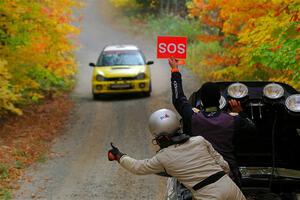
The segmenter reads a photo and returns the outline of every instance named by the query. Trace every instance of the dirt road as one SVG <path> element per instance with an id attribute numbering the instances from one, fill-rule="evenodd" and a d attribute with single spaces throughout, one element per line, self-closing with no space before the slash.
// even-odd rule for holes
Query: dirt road
<path id="1" fill-rule="evenodd" d="M 107 200 L 140 200 L 145 199 L 154 200 L 163 198 L 165 179 L 154 175 L 144 176 L 135 176 L 120 168 L 116 162 L 107 162 L 107 151 L 112 140 L 124 152 L 137 158 L 150 157 L 155 153 L 147 127 L 148 117 L 154 111 L 160 108 L 169 108 L 173 109 L 170 97 L 169 69 L 166 62 L 155 59 L 155 41 L 147 40 L 146 36 L 133 34 L 126 30 L 127 28 L 117 22 L 114 13 L 106 1 L 88 0 L 86 7 L 82 9 L 83 21 L 81 25 L 82 31 L 79 39 L 81 44 L 77 54 L 79 70 L 78 75 L 78 83 L 73 93 L 73 97 L 76 105 L 62 136 L 55 141 L 48 160 L 30 168 L 20 183 L 22 187 L 15 194 L 15 199 L 25 200 L 29 199 L 78 200 L 88 200 L 92 199 Z M 92 69 L 88 66 L 88 62 L 95 62 L 101 49 L 107 44 L 117 44 L 119 43 L 132 43 L 138 45 L 145 53 L 148 60 L 154 60 L 155 64 L 151 66 L 153 92 L 151 98 L 144 98 L 133 96 L 119 97 L 102 101 L 93 101 L 90 88 Z M 185 87 L 187 96 L 198 85 L 188 72 L 183 70 Z"/>

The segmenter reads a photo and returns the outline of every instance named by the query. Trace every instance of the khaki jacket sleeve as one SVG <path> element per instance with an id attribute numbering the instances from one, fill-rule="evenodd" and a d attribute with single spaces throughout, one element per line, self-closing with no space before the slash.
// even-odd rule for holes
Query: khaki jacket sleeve
<path id="1" fill-rule="evenodd" d="M 204 139 L 205 143 L 207 147 L 208 151 L 211 155 L 221 167 L 225 172 L 225 173 L 229 173 L 230 171 L 229 165 L 228 164 L 223 158 L 212 146 L 208 141 Z"/>
<path id="2" fill-rule="evenodd" d="M 153 174 L 163 172 L 165 171 L 163 166 L 159 161 L 157 157 L 157 156 L 152 157 L 151 159 L 139 160 L 134 159 L 127 155 L 125 155 L 121 157 L 120 161 L 120 165 L 127 170 L 134 174 L 140 175 Z"/>

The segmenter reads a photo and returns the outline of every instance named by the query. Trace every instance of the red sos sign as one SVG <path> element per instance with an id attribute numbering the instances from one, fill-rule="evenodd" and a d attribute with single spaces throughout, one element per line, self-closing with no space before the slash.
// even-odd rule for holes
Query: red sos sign
<path id="1" fill-rule="evenodd" d="M 158 36 L 157 41 L 157 58 L 168 58 L 173 57 L 181 59 L 185 59 L 186 58 L 187 38 L 188 37 L 174 36 Z"/>

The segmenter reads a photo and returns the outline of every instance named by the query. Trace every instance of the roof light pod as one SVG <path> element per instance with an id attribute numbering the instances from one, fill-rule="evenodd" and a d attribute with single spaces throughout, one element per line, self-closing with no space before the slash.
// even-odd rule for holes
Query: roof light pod
<path id="1" fill-rule="evenodd" d="M 285 103 L 285 107 L 286 105 L 287 109 L 293 112 L 300 112 L 300 94 L 295 94 L 290 96 L 286 99 Z"/>
<path id="2" fill-rule="evenodd" d="M 234 83 L 230 85 L 227 90 L 229 96 L 231 96 L 233 98 L 240 99 L 244 97 L 248 94 L 248 89 L 246 85 L 241 83 Z"/>
<path id="3" fill-rule="evenodd" d="M 264 96 L 265 96 L 271 99 L 277 99 L 281 98 L 284 94 L 284 90 L 282 86 L 278 84 L 274 83 L 273 83 L 266 85 L 263 90 L 263 92 Z"/>

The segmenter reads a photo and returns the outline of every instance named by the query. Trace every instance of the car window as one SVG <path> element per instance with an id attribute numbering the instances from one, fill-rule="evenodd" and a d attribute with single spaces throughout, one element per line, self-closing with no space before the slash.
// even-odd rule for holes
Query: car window
<path id="1" fill-rule="evenodd" d="M 97 63 L 98 66 L 107 66 L 126 65 L 144 65 L 145 63 L 144 59 L 140 52 L 138 51 L 106 51 L 102 53 Z"/>

